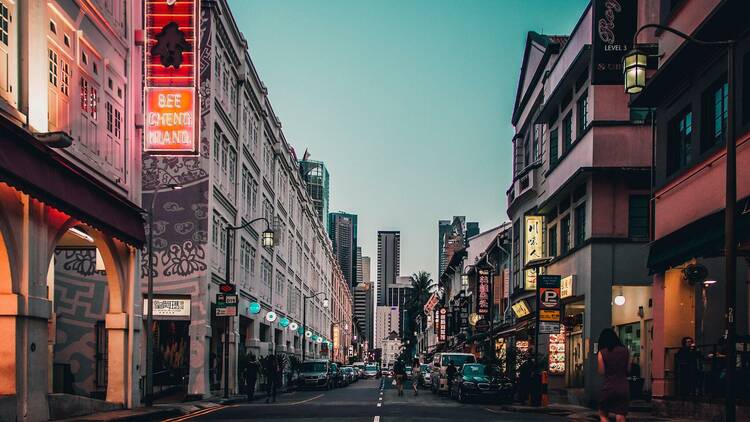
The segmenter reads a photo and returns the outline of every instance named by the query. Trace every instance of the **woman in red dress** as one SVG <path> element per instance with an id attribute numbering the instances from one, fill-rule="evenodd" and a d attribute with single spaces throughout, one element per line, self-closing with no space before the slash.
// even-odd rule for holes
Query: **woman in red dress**
<path id="1" fill-rule="evenodd" d="M 629 360 L 629 350 L 623 346 L 615 332 L 609 328 L 602 331 L 599 337 L 598 344 L 599 351 L 597 355 L 598 363 L 598 373 L 604 377 L 600 392 L 600 401 L 599 414 L 601 422 L 608 422 L 610 413 L 614 414 L 617 422 L 625 422 L 629 404 L 629 385 L 627 381 Z"/>

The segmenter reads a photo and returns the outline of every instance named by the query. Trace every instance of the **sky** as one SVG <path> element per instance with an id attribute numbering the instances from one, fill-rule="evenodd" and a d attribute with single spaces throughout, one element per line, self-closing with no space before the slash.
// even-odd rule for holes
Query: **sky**
<path id="1" fill-rule="evenodd" d="M 468 221 L 478 221 L 483 232 L 507 221 L 505 192 L 511 181 L 511 140 L 514 132 L 510 121 L 527 32 L 531 30 L 548 34 L 569 34 L 589 1 L 580 0 L 229 0 L 230 8 L 249 45 L 251 59 L 269 91 L 269 97 L 285 135 L 300 157 L 307 148 L 312 159 L 324 161 L 331 176 L 330 211 L 346 211 L 358 214 L 358 238 L 364 256 L 372 256 L 372 279 L 376 278 L 377 230 L 401 230 L 401 275 L 408 275 L 423 269 L 437 278 L 437 222 L 464 214 Z"/>

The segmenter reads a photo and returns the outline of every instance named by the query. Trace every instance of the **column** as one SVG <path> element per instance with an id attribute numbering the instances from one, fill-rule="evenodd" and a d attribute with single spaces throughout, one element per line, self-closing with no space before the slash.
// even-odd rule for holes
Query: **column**
<path id="1" fill-rule="evenodd" d="M 211 363 L 210 360 L 210 347 L 212 335 L 212 327 L 206 320 L 200 319 L 192 319 L 189 329 L 190 339 L 190 347 L 188 396 L 192 398 L 202 398 L 210 395 L 210 384 L 211 382 L 209 372 Z M 193 312 L 197 308 L 193 305 Z"/>
<path id="2" fill-rule="evenodd" d="M 127 352 L 128 346 L 127 332 L 128 326 L 128 314 L 124 313 L 108 313 L 105 317 L 105 326 L 107 331 L 108 349 L 107 389 L 106 398 L 107 402 L 127 404 L 127 391 L 129 356 Z"/>

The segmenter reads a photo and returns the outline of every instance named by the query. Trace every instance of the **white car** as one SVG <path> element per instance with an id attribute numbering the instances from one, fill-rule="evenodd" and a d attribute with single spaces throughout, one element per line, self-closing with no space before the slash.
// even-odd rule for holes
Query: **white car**
<path id="1" fill-rule="evenodd" d="M 452 363 L 458 372 L 464 364 L 471 363 L 476 363 L 476 359 L 474 355 L 469 353 L 439 353 L 434 356 L 431 373 L 431 390 L 433 394 L 437 394 L 448 391 L 448 382 L 446 374 L 446 370 L 450 363 Z"/>

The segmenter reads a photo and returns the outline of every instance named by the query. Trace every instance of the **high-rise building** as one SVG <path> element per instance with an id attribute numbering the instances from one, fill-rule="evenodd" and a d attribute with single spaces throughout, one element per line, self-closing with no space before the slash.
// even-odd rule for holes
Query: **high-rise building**
<path id="1" fill-rule="evenodd" d="M 335 212 L 329 214 L 328 221 L 328 230 L 329 236 L 332 241 L 334 252 L 346 280 L 351 290 L 357 283 L 357 215 L 343 212 Z"/>
<path id="2" fill-rule="evenodd" d="M 371 258 L 368 256 L 362 256 L 361 264 L 361 268 L 362 282 L 368 283 L 371 282 Z"/>
<path id="3" fill-rule="evenodd" d="M 410 276 L 399 276 L 395 284 L 387 286 L 386 306 L 398 306 L 404 309 L 406 304 L 410 300 L 413 293 L 413 288 Z"/>
<path id="4" fill-rule="evenodd" d="M 354 289 L 353 295 L 354 297 L 354 314 L 356 317 L 358 327 L 363 339 L 368 341 L 368 344 L 372 344 L 373 322 L 373 302 L 372 298 L 374 289 L 371 283 L 359 283 Z"/>
<path id="5" fill-rule="evenodd" d="M 312 200 L 315 209 L 322 223 L 327 226 L 328 220 L 329 192 L 329 174 L 323 162 L 306 159 L 299 160 L 299 171 L 302 178 L 305 183 L 306 189 Z"/>
<path id="6" fill-rule="evenodd" d="M 376 320 L 374 338 L 374 348 L 380 348 L 384 339 L 389 336 L 392 332 L 400 333 L 400 312 L 398 307 L 384 306 L 378 306 L 376 309 Z"/>
<path id="7" fill-rule="evenodd" d="M 356 249 L 356 258 L 355 262 L 356 274 L 356 283 L 357 285 L 363 282 L 362 269 L 362 251 L 361 247 L 357 246 Z"/>
<path id="8" fill-rule="evenodd" d="M 384 306 L 386 302 L 386 294 L 388 286 L 395 283 L 400 271 L 400 231 L 378 231 L 378 262 L 377 285 L 377 302 L 378 306 Z"/>

